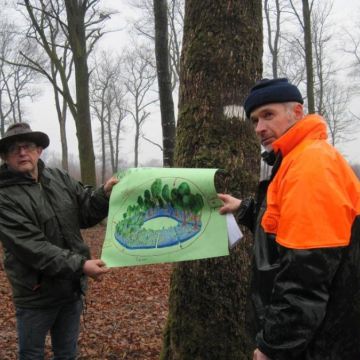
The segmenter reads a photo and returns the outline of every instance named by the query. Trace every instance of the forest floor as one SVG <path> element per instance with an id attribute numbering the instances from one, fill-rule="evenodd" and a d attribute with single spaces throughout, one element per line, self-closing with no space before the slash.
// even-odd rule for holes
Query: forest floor
<path id="1" fill-rule="evenodd" d="M 99 282 L 89 280 L 89 292 L 86 297 L 86 308 L 81 321 L 81 330 L 79 340 L 79 360 L 152 360 L 159 359 L 161 348 L 163 332 L 168 312 L 168 303 L 169 281 L 172 268 L 170 264 L 161 264 L 132 267 L 114 268 Z M 14 308 L 11 297 L 11 291 L 3 269 L 2 260 L 0 261 L 0 360 L 15 360 L 17 356 L 17 341 Z M 105 227 L 100 225 L 83 232 L 86 243 L 90 246 L 93 257 L 99 257 L 105 233 Z M 46 341 L 46 359 L 50 359 L 51 350 L 50 339 Z M 2 259 L 2 249 L 0 255 Z"/>

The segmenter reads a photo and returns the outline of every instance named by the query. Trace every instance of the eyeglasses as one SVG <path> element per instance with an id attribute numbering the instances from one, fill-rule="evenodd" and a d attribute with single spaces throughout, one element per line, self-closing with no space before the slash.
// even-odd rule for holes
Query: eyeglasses
<path id="1" fill-rule="evenodd" d="M 31 152 L 35 150 L 37 147 L 38 146 L 34 143 L 30 142 L 26 142 L 24 143 L 15 143 L 9 146 L 7 152 L 8 154 L 13 155 L 17 155 L 21 153 L 21 150 L 23 150 L 27 152 Z"/>

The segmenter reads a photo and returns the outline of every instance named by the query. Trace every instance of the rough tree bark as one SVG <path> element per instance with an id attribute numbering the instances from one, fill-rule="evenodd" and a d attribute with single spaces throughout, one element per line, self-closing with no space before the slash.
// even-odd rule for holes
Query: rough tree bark
<path id="1" fill-rule="evenodd" d="M 153 0 L 154 15 L 155 23 L 155 47 L 156 63 L 159 93 L 163 144 L 163 165 L 170 168 L 173 164 L 173 160 L 175 141 L 175 124 L 174 105 L 172 95 L 171 75 L 170 71 L 169 52 L 168 39 L 167 0 Z"/>
<path id="2" fill-rule="evenodd" d="M 216 184 L 218 191 L 230 192 L 236 196 L 242 197 L 254 191 L 259 173 L 259 146 L 252 128 L 244 118 L 242 104 L 249 89 L 262 75 L 262 17 L 261 0 L 229 0 L 225 1 L 211 0 L 187 0 L 185 7 L 184 39 L 181 62 L 179 112 L 174 167 L 223 168 L 228 176 L 218 178 Z M 247 236 L 227 257 L 180 263 L 176 264 L 172 276 L 169 303 L 169 312 L 161 358 L 167 360 L 222 359 L 220 360 L 249 359 L 252 347 L 251 339 L 245 332 L 245 317 L 248 291 L 251 239 Z"/>

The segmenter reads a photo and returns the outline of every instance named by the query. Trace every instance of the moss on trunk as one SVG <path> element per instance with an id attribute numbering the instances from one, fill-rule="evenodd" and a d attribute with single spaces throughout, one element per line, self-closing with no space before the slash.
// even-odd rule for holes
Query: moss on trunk
<path id="1" fill-rule="evenodd" d="M 180 82 L 179 114 L 175 155 L 175 167 L 207 167 L 224 169 L 227 175 L 217 178 L 217 189 L 242 197 L 253 192 L 256 186 L 259 172 L 259 146 L 254 133 L 249 123 L 245 121 L 241 106 L 249 89 L 255 81 L 261 77 L 262 67 L 262 26 L 261 1 L 250 1 L 186 0 L 185 11 L 184 42 L 182 52 Z M 245 240 L 227 257 L 180 263 L 176 264 L 172 275 L 169 306 L 169 313 L 161 358 L 166 360 L 225 359 L 249 359 L 252 348 L 251 339 L 245 332 L 245 318 L 249 278 L 251 239 L 247 235 Z"/>

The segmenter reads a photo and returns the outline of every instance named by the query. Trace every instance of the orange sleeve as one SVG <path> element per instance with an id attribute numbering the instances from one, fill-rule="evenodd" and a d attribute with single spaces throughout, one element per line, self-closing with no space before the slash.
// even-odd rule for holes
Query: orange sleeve
<path id="1" fill-rule="evenodd" d="M 310 146 L 296 152 L 284 158 L 283 163 L 268 190 L 268 207 L 262 222 L 265 231 L 276 232 L 276 241 L 283 246 L 296 249 L 304 249 L 330 247 L 347 246 L 350 240 L 352 224 L 357 213 L 356 208 L 360 196 L 359 183 L 344 159 L 332 148 L 326 142 L 316 142 Z M 269 227 L 275 229 L 275 231 L 269 231 Z"/>

